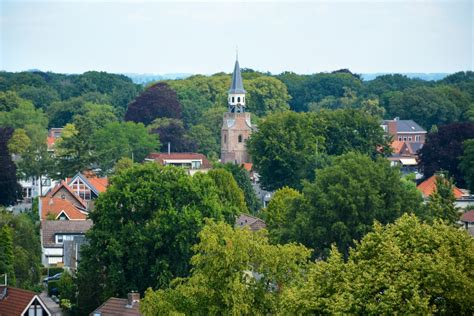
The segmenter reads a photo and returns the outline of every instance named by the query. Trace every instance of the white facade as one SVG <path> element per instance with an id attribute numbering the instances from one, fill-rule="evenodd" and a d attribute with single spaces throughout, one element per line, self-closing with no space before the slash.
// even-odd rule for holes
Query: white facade
<path id="1" fill-rule="evenodd" d="M 50 190 L 55 187 L 58 182 L 47 177 L 35 178 L 33 177 L 26 180 L 20 180 L 19 183 L 23 190 L 23 196 L 26 203 L 31 203 L 32 199 L 39 196 L 43 196 Z"/>

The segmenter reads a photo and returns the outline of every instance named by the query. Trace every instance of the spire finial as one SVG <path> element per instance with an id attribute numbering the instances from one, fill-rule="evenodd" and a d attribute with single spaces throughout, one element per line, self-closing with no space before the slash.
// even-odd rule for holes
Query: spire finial
<path id="1" fill-rule="evenodd" d="M 236 61 L 238 61 L 238 44 L 236 47 Z"/>

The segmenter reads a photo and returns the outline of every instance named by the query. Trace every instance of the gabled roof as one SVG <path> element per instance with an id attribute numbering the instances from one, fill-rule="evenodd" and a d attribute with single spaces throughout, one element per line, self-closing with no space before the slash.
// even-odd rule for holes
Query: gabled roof
<path id="1" fill-rule="evenodd" d="M 127 307 L 128 303 L 128 299 L 123 299 L 111 297 L 113 298 L 110 298 L 98 308 L 93 312 L 89 315 L 93 315 L 96 313 L 100 313 L 101 316 L 113 316 L 111 315 L 118 316 L 136 316 L 141 315 L 139 308 L 139 304 L 133 304 L 133 306 Z"/>
<path id="2" fill-rule="evenodd" d="M 425 197 L 429 196 L 435 191 L 436 187 L 436 175 L 434 175 L 424 181 L 417 186 L 417 189 L 422 192 Z M 462 197 L 463 196 L 463 192 L 455 186 L 453 188 L 453 193 L 456 199 L 458 199 Z"/>
<path id="3" fill-rule="evenodd" d="M 87 175 L 81 173 L 77 173 L 74 177 L 67 179 L 67 183 L 69 186 L 73 182 L 78 178 L 80 178 L 82 182 L 88 186 L 90 190 L 96 194 L 97 195 L 102 192 L 106 191 L 108 184 L 108 178 L 100 178 L 96 176 L 91 174 Z"/>
<path id="4" fill-rule="evenodd" d="M 87 206 L 84 200 L 75 193 L 69 186 L 65 181 L 61 181 L 61 183 L 55 186 L 47 195 L 47 196 L 52 197 L 62 188 L 65 188 L 77 201 L 79 206 L 86 208 Z"/>
<path id="5" fill-rule="evenodd" d="M 408 147 L 411 154 L 415 155 L 417 154 L 419 150 L 421 150 L 424 144 L 425 143 L 417 142 L 408 142 L 406 143 Z"/>
<path id="6" fill-rule="evenodd" d="M 236 218 L 235 227 L 244 227 L 248 226 L 252 231 L 257 231 L 261 229 L 266 228 L 266 226 L 265 222 L 261 219 L 257 217 L 247 214 L 241 214 L 237 219 Z"/>
<path id="7" fill-rule="evenodd" d="M 242 94 L 246 93 L 246 92 L 243 87 L 243 82 L 240 69 L 238 60 L 236 60 L 230 88 L 227 93 L 234 94 Z"/>
<path id="8" fill-rule="evenodd" d="M 91 220 L 74 221 L 48 220 L 41 220 L 42 238 L 42 243 L 43 247 L 56 247 L 57 245 L 55 242 L 55 235 L 60 233 L 71 234 L 84 234 L 91 228 L 93 224 Z"/>
<path id="9" fill-rule="evenodd" d="M 183 153 L 151 153 L 146 157 L 149 159 L 155 160 L 157 162 L 163 165 L 165 164 L 165 161 L 172 160 L 201 160 L 201 169 L 210 169 L 211 165 L 205 155 L 199 153 L 195 153 L 185 152 Z"/>
<path id="10" fill-rule="evenodd" d="M 85 220 L 87 217 L 87 212 L 70 202 L 69 200 L 60 198 L 54 198 L 47 196 L 40 198 L 41 208 L 41 219 L 46 219 L 49 214 L 53 214 L 57 219 L 61 213 L 65 213 L 67 217 L 71 220 Z"/>
<path id="11" fill-rule="evenodd" d="M 24 314 L 26 310 L 31 304 L 36 298 L 48 315 L 52 315 L 50 312 L 37 294 L 31 291 L 21 289 L 17 288 L 11 287 L 0 286 L 0 295 L 6 294 L 0 301 L 0 316 L 19 316 Z"/>
<path id="12" fill-rule="evenodd" d="M 460 220 L 464 222 L 473 223 L 474 223 L 474 209 L 469 211 L 468 211 L 463 214 L 462 215 Z"/>

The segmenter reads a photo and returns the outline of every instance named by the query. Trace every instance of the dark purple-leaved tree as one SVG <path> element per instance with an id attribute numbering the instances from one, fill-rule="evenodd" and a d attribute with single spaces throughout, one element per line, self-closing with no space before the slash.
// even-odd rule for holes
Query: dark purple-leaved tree
<path id="1" fill-rule="evenodd" d="M 182 111 L 181 106 L 177 98 L 176 92 L 169 87 L 167 83 L 161 82 L 149 87 L 132 102 L 128 106 L 125 116 L 125 121 L 133 121 L 137 123 L 141 122 L 146 125 L 148 125 L 157 118 L 169 118 L 180 119 Z"/>
<path id="2" fill-rule="evenodd" d="M 453 177 L 457 186 L 462 188 L 466 187 L 466 182 L 459 168 L 460 158 L 463 154 L 463 141 L 474 138 L 474 123 L 453 123 L 455 124 L 444 125 L 439 127 L 437 132 L 428 134 L 426 142 L 420 153 L 420 165 L 425 178 L 429 177 L 438 171 L 445 170 Z"/>
<path id="3" fill-rule="evenodd" d="M 16 167 L 13 162 L 7 146 L 8 142 L 11 137 L 13 133 L 13 128 L 7 127 L 0 127 L 0 205 L 8 206 L 15 204 L 17 200 L 21 198 L 21 188 L 17 181 L 16 172 Z"/>

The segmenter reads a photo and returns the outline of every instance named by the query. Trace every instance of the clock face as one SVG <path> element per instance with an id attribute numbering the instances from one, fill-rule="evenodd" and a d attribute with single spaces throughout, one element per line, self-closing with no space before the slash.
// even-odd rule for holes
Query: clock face
<path id="1" fill-rule="evenodd" d="M 228 127 L 232 127 L 235 123 L 235 119 L 227 119 L 226 122 L 227 120 L 227 125 Z"/>

